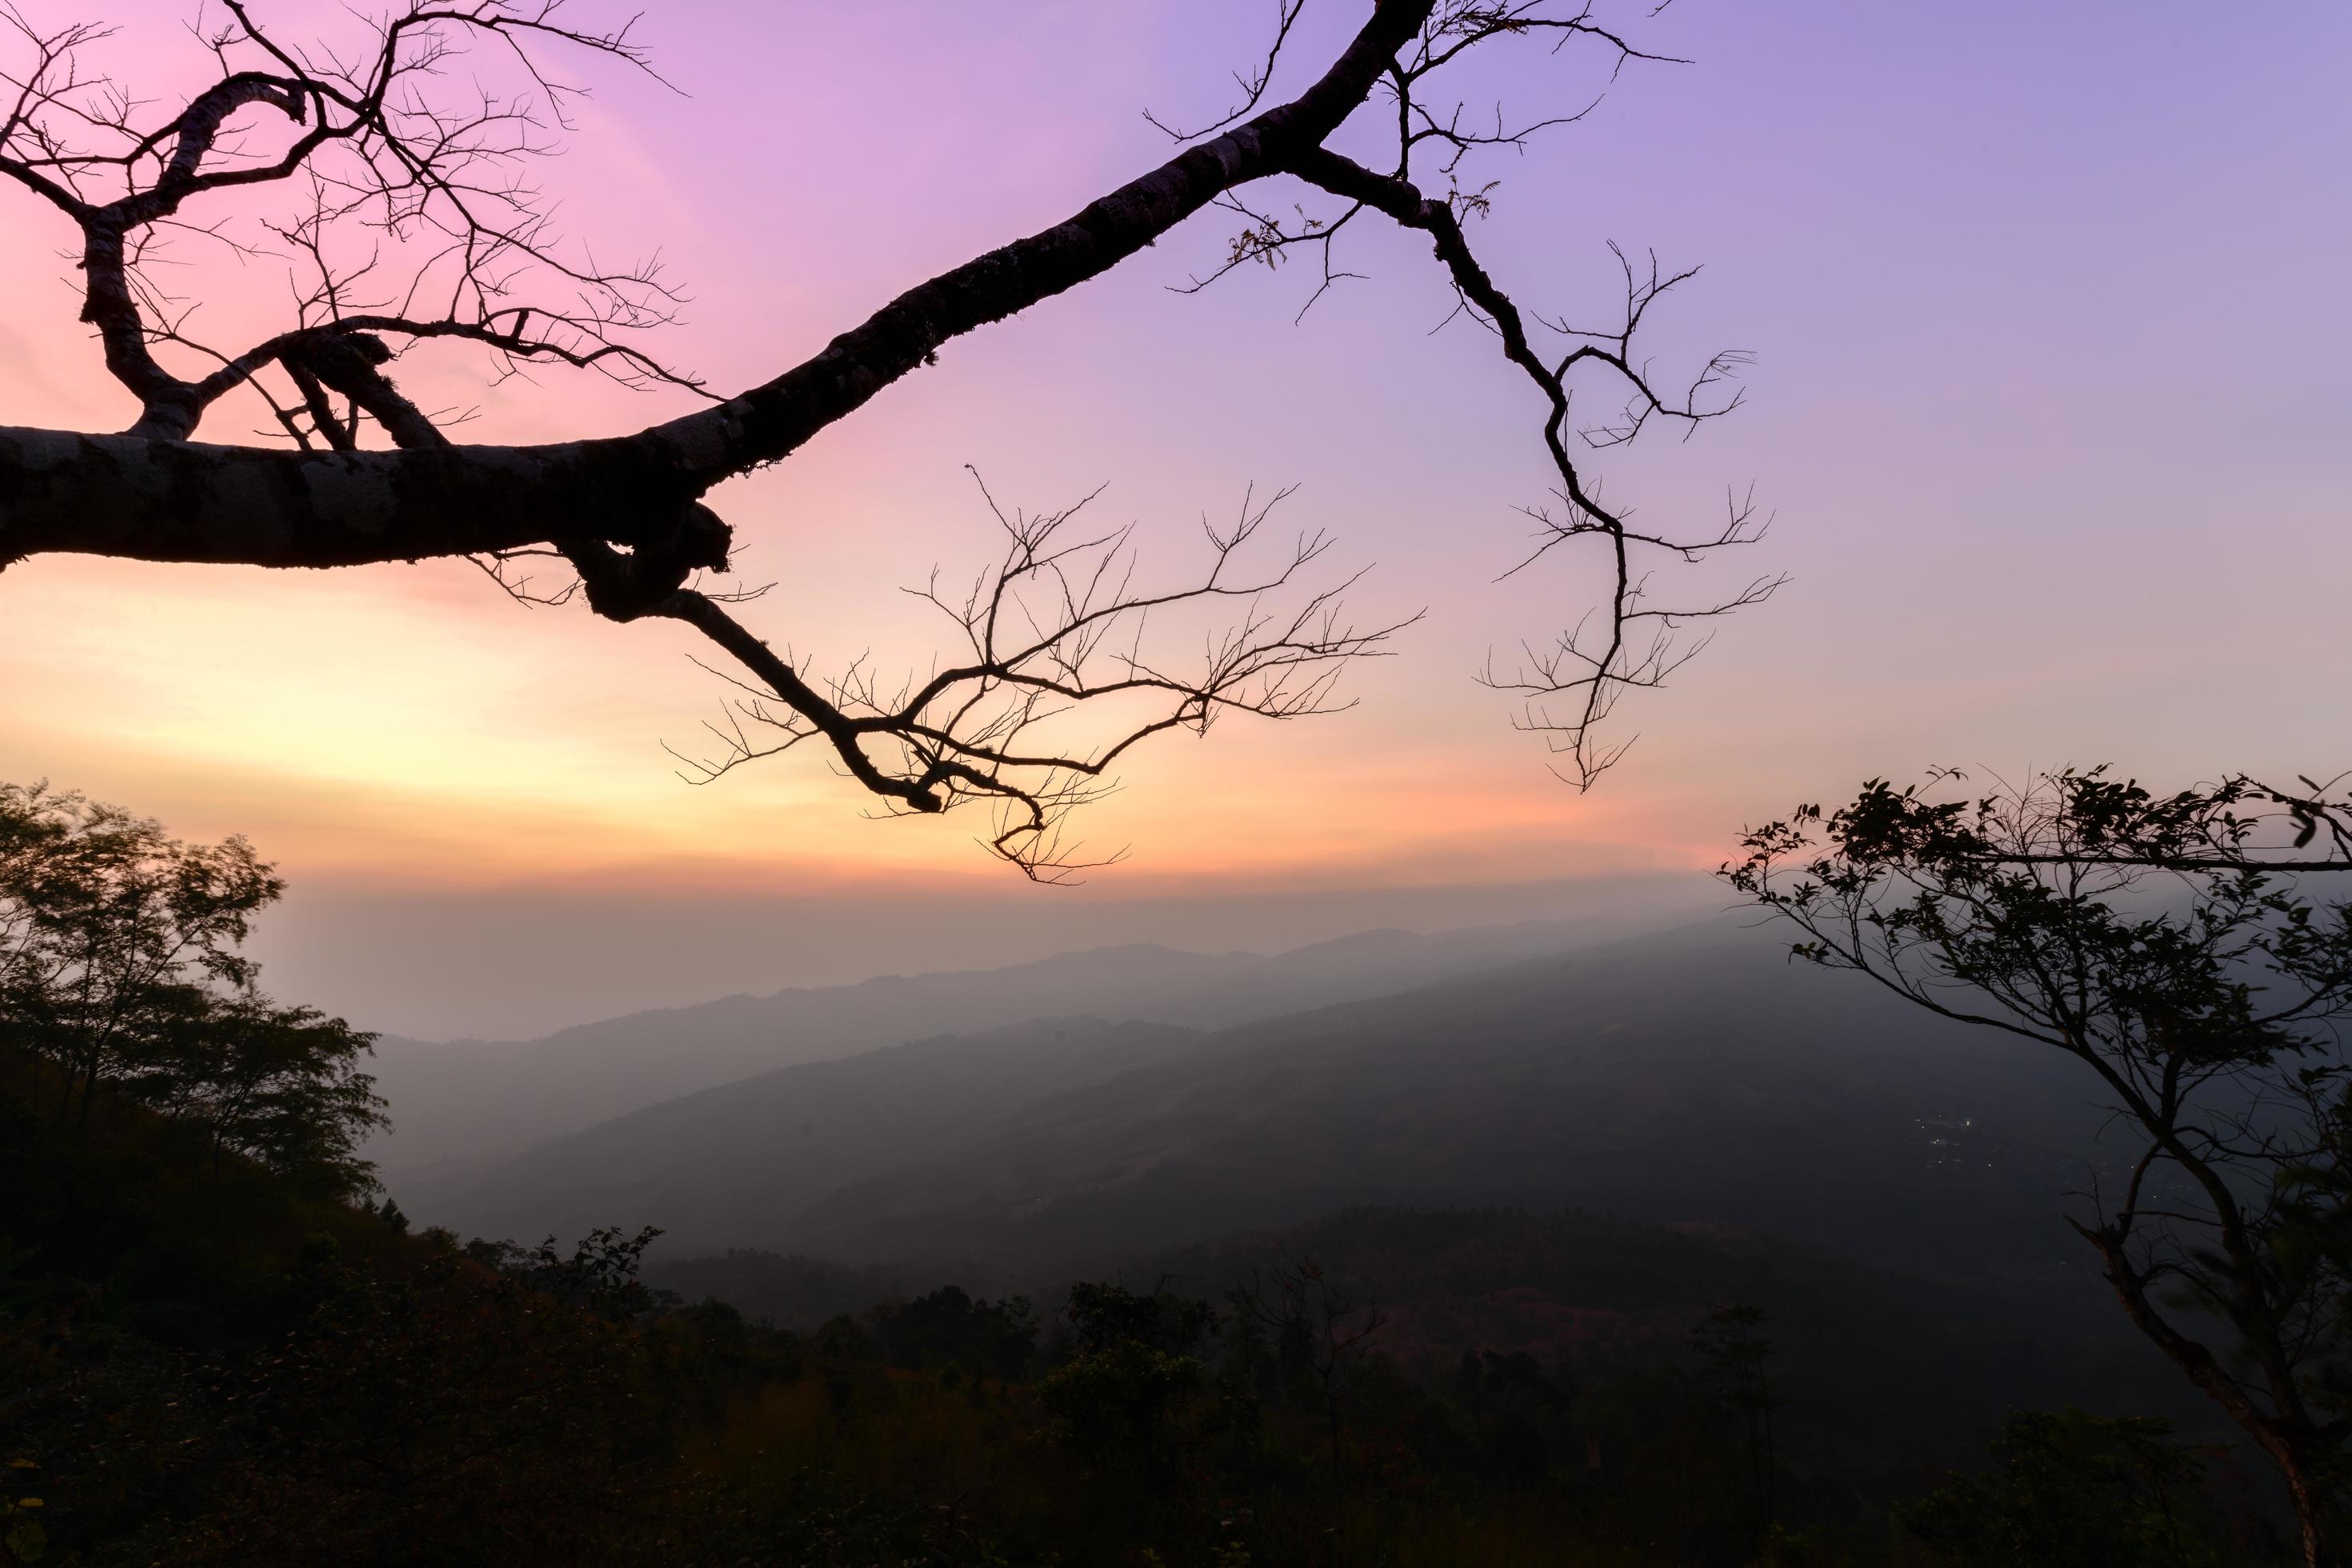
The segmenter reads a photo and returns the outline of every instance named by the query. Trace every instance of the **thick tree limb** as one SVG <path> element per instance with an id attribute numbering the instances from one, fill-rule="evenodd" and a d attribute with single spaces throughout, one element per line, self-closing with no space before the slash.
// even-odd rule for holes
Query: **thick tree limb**
<path id="1" fill-rule="evenodd" d="M 0 426 L 0 566 L 38 552 L 79 552 L 144 561 L 324 568 L 487 553 L 585 532 L 632 549 L 668 539 L 695 497 L 665 443 L 649 437 L 517 447 L 455 446 L 432 450 L 299 452 Z M 711 563 L 723 564 L 724 542 L 714 539 Z"/>
<path id="2" fill-rule="evenodd" d="M 1762 596 L 1694 613 L 1643 607 L 1629 551 L 1658 547 L 1686 558 L 1752 537 L 1740 507 L 1721 536 L 1685 542 L 1630 530 L 1569 458 L 1567 376 L 1591 363 L 1635 389 L 1618 442 L 1652 416 L 1696 420 L 1723 411 L 1653 392 L 1629 345 L 1647 303 L 1688 273 L 1629 290 L 1627 323 L 1550 363 L 1529 329 L 1595 338 L 1521 312 L 1472 254 L 1463 222 L 1486 209 L 1486 190 L 1430 199 L 1413 184 L 1415 148 L 1427 147 L 1447 179 L 1475 149 L 1515 145 L 1580 113 L 1483 133 L 1422 100 L 1427 78 L 1486 41 L 1530 36 L 1595 40 L 1623 62 L 1650 57 L 1566 0 L 1383 0 L 1321 74 L 1288 101 L 1265 107 L 1302 5 L 1286 0 L 1263 67 L 1238 79 L 1243 102 L 1164 163 L 1055 224 L 902 292 L 813 357 L 736 397 L 628 435 L 527 446 L 460 445 L 393 382 L 392 361 L 432 342 L 472 343 L 509 371 L 533 361 L 598 369 L 627 384 L 701 386 L 636 349 L 629 335 L 668 321 L 679 297 L 648 266 L 614 272 L 559 251 L 523 162 L 545 151 L 570 90 L 542 73 L 526 46 L 556 41 L 643 66 L 628 31 L 580 31 L 555 16 L 563 0 L 407 0 L 350 57 L 283 45 L 237 0 L 210 45 L 222 76 L 152 128 L 132 95 L 78 73 L 74 51 L 100 29 L 37 31 L 1 0 L 0 21 L 32 47 L 12 105 L 0 104 L 0 174 L 49 201 L 81 229 L 85 307 L 112 375 L 140 402 L 139 420 L 122 436 L 0 427 L 0 565 L 52 552 L 290 569 L 468 557 L 525 603 L 584 602 L 613 622 L 669 618 L 696 627 L 748 679 L 706 774 L 814 739 L 892 811 L 934 812 L 988 799 L 1003 813 L 990 848 L 1037 876 L 1068 868 L 1057 844 L 1062 816 L 1111 786 L 1105 770 L 1144 738 L 1237 711 L 1281 719 L 1332 710 L 1331 681 L 1410 621 L 1358 630 L 1341 616 L 1338 593 L 1302 580 L 1327 545 L 1303 536 L 1287 565 L 1249 580 L 1232 562 L 1273 502 L 1218 530 L 1207 576 L 1155 595 L 1130 592 L 1126 531 L 1072 541 L 1058 534 L 1072 513 L 996 515 L 1013 542 L 961 609 L 925 588 L 970 647 L 891 693 L 861 661 L 822 678 L 741 623 L 697 575 L 728 569 L 732 532 L 701 499 L 723 480 L 781 459 L 967 334 L 1109 271 L 1213 204 L 1248 214 L 1240 187 L 1290 175 L 1348 201 L 1347 216 L 1295 235 L 1260 218 L 1234 262 L 1322 242 L 1369 211 L 1430 234 L 1465 313 L 1490 327 L 1547 400 L 1542 434 L 1569 515 L 1543 521 L 1550 542 L 1602 533 L 1615 559 L 1604 650 L 1565 638 L 1526 693 L 1529 715 L 1587 784 L 1616 756 L 1590 748 L 1590 731 L 1624 688 L 1656 684 L 1687 652 L 1668 653 L 1667 627 Z M 289 260 L 294 324 L 238 352 L 197 339 L 185 308 L 149 275 L 155 249 L 182 231 Z M 248 246 L 188 216 L 210 193 L 306 178 L 307 211 L 257 222 L 271 238 Z M 251 390 L 299 450 L 205 444 L 188 439 L 222 398 Z M 452 105 L 436 79 L 452 53 L 488 40 L 510 49 L 520 85 Z M 1376 174 L 1324 144 L 1383 93 L 1396 99 L 1397 167 Z M 1145 622 L 1207 605 L 1234 618 L 1207 630 L 1197 659 L 1145 651 Z M 524 563 L 556 559 L 578 574 L 567 587 L 534 591 Z M 1108 738 L 1064 734 L 1059 715 L 1119 713 Z M 1581 712 L 1555 726 L 1537 700 L 1577 695 Z M 1626 643 L 1627 627 L 1645 619 L 1658 635 L 1646 655 Z M 355 228 L 368 240 L 359 258 L 338 237 Z M 397 449 L 372 450 L 370 421 Z"/>
<path id="3" fill-rule="evenodd" d="M 779 459 L 921 364 L 950 340 L 1081 284 L 1142 249 L 1233 185 L 1282 172 L 1345 121 L 1428 12 L 1427 0 L 1387 0 L 1328 72 L 1298 98 L 1182 153 L 1056 225 L 961 265 L 904 293 L 800 366 L 724 404 L 627 437 L 519 447 L 455 446 L 447 453 L 307 454 L 0 427 L 0 564 L 39 552 L 86 552 L 153 561 L 232 563 L 265 566 L 329 566 L 478 553 L 575 534 L 631 545 L 659 531 L 720 479 Z"/>

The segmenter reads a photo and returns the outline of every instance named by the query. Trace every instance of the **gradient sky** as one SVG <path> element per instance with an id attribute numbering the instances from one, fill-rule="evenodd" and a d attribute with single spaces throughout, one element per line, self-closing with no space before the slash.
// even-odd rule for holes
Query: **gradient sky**
<path id="1" fill-rule="evenodd" d="M 1662 364 L 1736 344 L 1757 352 L 1748 408 L 1698 436 L 1601 463 L 1612 494 L 1654 520 L 1713 510 L 1751 481 L 1776 530 L 1740 563 L 1794 575 L 1780 598 L 1735 620 L 1672 689 L 1626 705 L 1641 743 L 1592 795 L 1570 794 L 1471 676 L 1492 644 L 1549 634 L 1591 602 L 1601 562 L 1570 557 L 1499 586 L 1545 488 L 1532 393 L 1465 324 L 1430 333 L 1450 301 L 1421 242 L 1372 233 L 1350 263 L 1367 273 L 1295 325 L 1304 276 L 1251 270 L 1197 298 L 1167 289 L 1221 253 L 1231 222 L 1208 214 L 1113 275 L 969 338 L 779 468 L 714 494 L 773 595 L 746 614 L 804 654 L 925 665 L 937 638 L 897 590 L 938 561 L 969 571 L 991 548 L 964 463 L 1008 501 L 1045 508 L 1107 484 L 1099 506 L 1173 571 L 1249 485 L 1297 484 L 1289 521 L 1337 532 L 1367 616 L 1429 608 L 1395 658 L 1357 672 L 1348 715 L 1170 742 L 1139 757 L 1088 834 L 1135 857 L 1076 892 L 1028 889 L 970 844 L 978 819 L 881 823 L 812 755 L 687 788 L 657 742 L 688 740 L 719 698 L 680 630 L 517 609 L 462 563 L 296 576 L 45 558 L 0 574 L 0 777 L 47 776 L 156 814 L 187 836 L 247 831 L 297 887 L 261 942 L 277 989 L 394 1031 L 512 1033 L 651 1003 L 1151 936 L 1226 946 L 1564 910 L 1581 878 L 1713 865 L 1743 824 L 1882 773 L 2102 760 L 2155 781 L 2352 766 L 2344 702 L 2352 342 L 2342 282 L 2352 229 L 2352 10 L 2319 0 L 2265 5 L 1680 2 L 1654 22 L 1622 8 L 1644 43 L 1696 63 L 1628 69 L 1591 119 L 1495 167 L 1496 212 L 1473 238 L 1522 306 L 1588 318 L 1609 305 L 1608 238 L 1708 268 L 1658 325 Z M 1263 2 L 714 4 L 653 7 L 642 35 L 683 95 L 603 70 L 568 154 L 544 171 L 567 229 L 608 257 L 656 247 L 694 300 L 665 347 L 722 387 L 765 379 L 919 278 L 1053 221 L 1166 154 L 1139 110 L 1199 119 L 1263 43 Z M 0 197 L 0 422 L 113 429 L 131 416 L 76 322 L 58 223 L 29 199 Z M 537 439 L 635 427 L 685 405 L 556 376 L 494 388 L 454 355 L 403 379 L 483 411 L 472 438 Z M 109 60 L 152 95 L 184 78 L 184 4 L 26 0 L 36 22 L 104 11 L 125 25 Z M 1534 54 L 1477 82 L 1515 107 L 1579 101 L 1589 76 Z M 1361 5 L 1311 0 L 1297 58 L 1317 67 Z M 275 277 L 205 268 L 225 319 L 262 309 Z M 341 7 L 281 0 L 260 12 L 290 31 L 349 32 Z"/>

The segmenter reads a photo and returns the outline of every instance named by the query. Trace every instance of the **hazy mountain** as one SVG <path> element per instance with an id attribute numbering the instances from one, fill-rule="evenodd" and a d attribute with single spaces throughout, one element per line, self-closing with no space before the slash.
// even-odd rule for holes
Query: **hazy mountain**
<path id="1" fill-rule="evenodd" d="M 966 1259 L 982 1279 L 1028 1259 L 1134 1257 L 1139 1250 L 1368 1204 L 1569 1204 L 1653 1220 L 1716 1222 L 1793 1235 L 1884 1262 L 2041 1268 L 2078 1266 L 2052 1206 L 2077 1179 L 2096 1123 L 2069 1062 L 1925 1016 L 1849 980 L 1790 965 L 1774 936 L 1715 923 L 1495 969 L 1402 993 L 1213 1030 L 1078 1018 L 937 1039 L 770 1073 L 626 1115 L 486 1171 L 394 1184 L 419 1218 L 490 1236 L 647 1222 L 667 1227 L 675 1251 L 758 1246 L 855 1261 Z"/>
<path id="2" fill-rule="evenodd" d="M 738 996 L 580 1026 L 530 1042 L 426 1042 L 389 1037 L 379 1043 L 372 1069 L 390 1106 L 394 1128 L 370 1145 L 370 1156 L 394 1176 L 513 1154 L 542 1139 L 576 1131 L 650 1104 L 764 1072 L 954 1031 L 979 1032 L 1042 1016 L 1085 1015 L 1213 1027 L 1391 991 L 1615 934 L 1649 913 L 1646 909 L 1438 933 L 1373 931 L 1270 956 L 1239 952 L 1211 954 L 1147 944 L 1107 947 L 994 970 L 878 977 L 856 984 Z"/>
<path id="3" fill-rule="evenodd" d="M 1108 1079 L 1199 1041 L 1199 1034 L 1166 1025 L 1080 1020 L 1029 1024 L 971 1038 L 950 1037 L 791 1068 L 639 1110 L 483 1171 L 393 1183 L 404 1206 L 422 1217 L 499 1235 L 604 1223 L 648 1223 L 640 1216 L 660 1213 L 664 1228 L 708 1246 L 777 1243 L 790 1236 L 811 1194 L 886 1171 L 916 1150 L 933 1154 L 994 1133 L 1014 1112 L 1038 1100 Z"/>

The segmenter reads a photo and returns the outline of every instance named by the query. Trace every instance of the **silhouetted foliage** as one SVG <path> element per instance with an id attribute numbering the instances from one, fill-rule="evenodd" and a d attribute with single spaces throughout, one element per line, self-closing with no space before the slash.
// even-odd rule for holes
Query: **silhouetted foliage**
<path id="1" fill-rule="evenodd" d="M 255 915 L 282 896 L 285 884 L 241 837 L 205 847 L 168 837 L 156 822 L 47 787 L 0 784 L 0 1037 L 52 1065 L 57 1121 L 84 1134 L 102 1096 L 122 1095 L 202 1130 L 215 1170 L 232 1153 L 331 1192 L 362 1192 L 374 1184 L 357 1142 L 383 1119 L 371 1079 L 356 1068 L 374 1037 L 307 1007 L 280 1007 L 257 990 L 257 968 L 241 951 Z"/>
<path id="2" fill-rule="evenodd" d="M 2352 1010 L 2352 900 L 2314 900 L 2299 891 L 2296 874 L 2347 870 L 2347 806 L 2307 780 L 2301 793 L 2268 788 L 2242 776 L 2162 796 L 2095 768 L 2052 773 L 1975 797 L 1945 800 L 1871 780 L 1853 803 L 1826 816 L 1815 805 L 1747 836 L 1745 858 L 1723 868 L 1736 889 L 1804 931 L 1797 958 L 1864 974 L 1931 1012 L 2022 1037 L 2074 1056 L 2091 1071 L 2133 1148 L 2119 1190 L 2094 1181 L 2071 1225 L 2093 1248 L 2129 1318 L 2277 1464 L 2295 1503 L 2308 1563 L 2334 1561 L 2328 1520 L 2346 1484 L 2346 1359 L 2352 1354 L 2352 1259 L 2337 1243 L 2352 1184 L 2352 1078 L 2340 1023 Z"/>
<path id="3" fill-rule="evenodd" d="M 645 1251 L 662 1232 L 649 1226 L 630 1236 L 618 1227 L 600 1227 L 577 1242 L 570 1255 L 560 1252 L 552 1235 L 528 1250 L 510 1241 L 473 1240 L 466 1246 L 467 1256 L 568 1306 L 613 1322 L 631 1321 L 661 1306 L 676 1305 L 676 1299 L 645 1285 L 640 1279 Z"/>
<path id="4" fill-rule="evenodd" d="M 877 1312 L 876 1333 L 892 1364 L 915 1369 L 952 1368 L 977 1376 L 1015 1381 L 1027 1375 L 1035 1356 L 1039 1329 L 1029 1301 L 1018 1296 L 996 1302 L 973 1298 L 956 1286 L 950 1285 Z"/>
<path id="5" fill-rule="evenodd" d="M 1761 1332 L 1766 1314 L 1753 1305 L 1724 1304 L 1713 1308 L 1691 1337 L 1706 1378 L 1744 1436 L 1758 1515 L 1759 1539 L 1776 1524 L 1776 1487 L 1778 1462 L 1772 1423 L 1773 1414 L 1782 1404 L 1770 1367 L 1771 1347 Z"/>
<path id="6" fill-rule="evenodd" d="M 210 1141 L 215 1167 L 229 1154 L 243 1155 L 278 1173 L 334 1193 L 361 1193 L 375 1186 L 373 1171 L 358 1152 L 362 1134 L 386 1122 L 370 1078 L 355 1068 L 374 1037 L 310 1007 L 279 1007 L 257 994 L 216 997 L 189 992 L 185 1016 L 164 1026 L 128 1085 L 130 1092 L 168 1115 L 201 1127 Z"/>
<path id="7" fill-rule="evenodd" d="M 1356 1301 L 1315 1259 L 1303 1258 L 1295 1265 L 1276 1268 L 1263 1280 L 1255 1279 L 1232 1296 L 1236 1313 L 1253 1319 L 1272 1341 L 1276 1364 L 1322 1418 L 1334 1480 L 1344 1484 L 1349 1472 L 1346 1441 L 1349 1412 L 1371 1370 L 1375 1338 L 1385 1320 L 1376 1305 Z"/>
<path id="8" fill-rule="evenodd" d="M 2070 1409 L 2062 1412 L 2025 1411 L 2013 1415 L 1990 1446 L 1990 1471 L 1956 1479 L 1903 1511 L 1907 1527 L 1953 1568 L 2204 1568 L 2231 1560 L 2215 1548 L 2221 1532 L 2200 1487 L 2207 1454 L 2193 1446 L 2174 1441 L 2162 1420 L 2105 1418 Z"/>
<path id="9" fill-rule="evenodd" d="M 1063 1311 L 1081 1355 L 1132 1342 L 1169 1355 L 1192 1354 L 1221 1331 L 1223 1320 L 1209 1302 L 1188 1299 L 1171 1290 L 1165 1279 L 1150 1293 L 1139 1292 L 1119 1284 L 1084 1281 L 1072 1285 Z"/>
<path id="10" fill-rule="evenodd" d="M 1165 1476 L 1211 1432 L 1213 1415 L 1192 1398 L 1212 1386 L 1207 1364 L 1197 1353 L 1219 1331 L 1218 1316 L 1207 1302 L 1186 1300 L 1161 1287 L 1146 1295 L 1112 1283 L 1081 1282 L 1071 1287 L 1065 1310 L 1075 1353 L 1044 1375 L 1037 1387 L 1040 1405 L 1052 1419 L 1055 1438 L 1089 1459 L 1146 1476 Z"/>
<path id="11" fill-rule="evenodd" d="M 305 1117 L 344 1125 L 351 1107 L 229 1070 L 245 1048 L 265 1062 L 336 1060 L 349 1040 L 298 1012 L 289 1039 L 225 1043 L 204 1010 L 152 1008 L 131 1054 L 58 1112 L 71 1059 L 0 1039 L 0 1562 L 205 1565 L 682 1564 L 1189 1565 L 1394 1563 L 1401 1568 L 1570 1561 L 1730 1567 L 1882 1563 L 1897 1487 L 1818 1440 L 1792 1458 L 1771 1418 L 1783 1385 L 1815 1421 L 1843 1368 L 1869 1352 L 1918 1359 L 1940 1332 L 1932 1298 L 1895 1295 L 1852 1268 L 1811 1295 L 1776 1286 L 1795 1254 L 1735 1258 L 1721 1241 L 1578 1216 L 1369 1210 L 1185 1259 L 1183 1279 L 1213 1280 L 1223 1308 L 1176 1283 L 1076 1282 L 1047 1333 L 1022 1297 L 988 1300 L 953 1285 L 880 1300 L 798 1334 L 646 1282 L 653 1228 L 595 1227 L 572 1246 L 457 1239 L 370 1195 Z M 2160 1539 L 2172 1564 L 2258 1560 L 2269 1544 L 2221 1507 L 2158 1427 L 2074 1419 L 2061 1430 L 2013 1428 L 1989 1479 L 1954 1480 L 1914 1513 L 1913 1538 L 1962 1563 L 2042 1560 Z M 1737 1270 L 1798 1353 L 1768 1357 L 1759 1309 L 1706 1310 Z M 2315 1250 L 2337 1246 L 2326 1207 L 2296 1235 Z M 140 1088 L 133 1059 L 186 1087 L 172 1097 Z M 722 1268 L 756 1288 L 776 1275 L 738 1255 Z M 1759 1529 L 1759 1480 L 1780 1520 Z"/>

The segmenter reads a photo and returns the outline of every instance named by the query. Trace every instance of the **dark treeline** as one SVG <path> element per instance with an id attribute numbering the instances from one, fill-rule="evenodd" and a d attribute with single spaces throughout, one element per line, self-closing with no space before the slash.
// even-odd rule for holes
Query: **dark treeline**
<path id="1" fill-rule="evenodd" d="M 787 1264 L 803 1292 L 872 1286 L 866 1306 L 789 1328 L 647 1281 L 648 1230 L 525 1246 L 413 1228 L 352 1149 L 380 1112 L 363 1068 L 368 1038 L 340 1021 L 269 1001 L 240 948 L 248 922 L 283 887 L 245 845 L 181 845 L 151 823 L 61 794 L 17 788 L 0 802 L 0 1563 L 104 1563 L 1436 1564 L 2198 1564 L 2284 1560 L 2288 1543 L 2232 1454 L 2179 1439 L 2158 1418 L 2018 1410 L 1977 1464 L 1855 1471 L 1820 1434 L 1843 1423 L 1846 1451 L 1895 1441 L 1841 1401 L 1824 1340 L 1912 1348 L 1923 1369 L 1909 1401 L 1925 1425 L 1962 1421 L 1926 1366 L 1934 1319 L 1848 1275 L 1818 1294 L 1706 1302 L 1685 1275 L 1716 1256 L 1701 1239 L 1581 1217 L 1357 1211 L 1309 1237 L 1344 1246 L 1338 1262 L 1292 1244 L 1192 1258 L 1182 1273 L 1081 1281 L 1034 1299 Z M 1491 1297 L 1484 1268 L 1542 1295 L 1534 1254 L 1609 1260 L 1614 1333 L 1554 1347 L 1450 1317 L 1372 1258 L 1433 1258 Z M 701 1267 L 711 1289 L 776 1268 L 741 1253 Z"/>
<path id="2" fill-rule="evenodd" d="M 11 1548 L 19 1561 L 166 1563 L 2214 1563 L 2255 1561 L 2278 1544 L 2209 1453 L 2169 1440 L 2160 1423 L 2027 1414 L 2010 1425 L 1985 1472 L 1948 1482 L 1924 1473 L 1897 1507 L 1873 1510 L 1776 1453 L 1771 1420 L 1807 1394 L 1780 1376 L 1767 1322 L 1737 1307 L 1704 1318 L 1681 1352 L 1600 1375 L 1523 1352 L 1464 1350 L 1442 1376 L 1386 1355 L 1381 1310 L 1306 1261 L 1216 1301 L 1112 1281 L 1076 1286 L 1050 1310 L 943 1287 L 794 1332 L 646 1288 L 636 1269 L 647 1237 L 601 1233 L 567 1250 L 407 1234 L 396 1212 L 292 1198 L 266 1173 L 239 1171 L 245 1202 L 203 1236 L 124 1233 L 121 1271 L 149 1281 L 132 1293 L 11 1258 L 6 1346 L 14 1489 L 42 1500 Z M 140 1118 L 122 1117 L 79 1168 L 137 1163 L 164 1187 L 194 1173 L 134 1152 Z M 158 1266 L 188 1247 L 211 1257 L 202 1275 Z"/>

